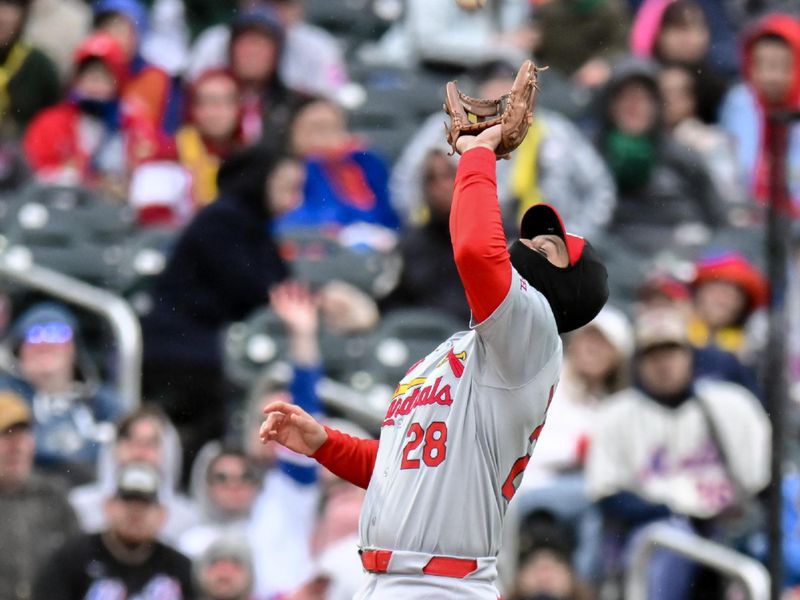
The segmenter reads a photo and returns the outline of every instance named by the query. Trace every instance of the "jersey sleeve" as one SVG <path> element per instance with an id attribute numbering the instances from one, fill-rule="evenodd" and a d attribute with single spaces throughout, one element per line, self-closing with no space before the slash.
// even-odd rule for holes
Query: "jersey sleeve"
<path id="1" fill-rule="evenodd" d="M 474 148 L 464 153 L 459 164 L 450 219 L 450 228 L 455 260 L 473 315 L 473 323 L 481 342 L 484 356 L 481 362 L 481 383 L 499 387 L 517 387 L 531 381 L 561 348 L 552 311 L 542 295 L 528 285 L 512 267 L 497 199 L 495 154 L 486 148 Z"/>
<path id="2" fill-rule="evenodd" d="M 495 154 L 486 148 L 474 148 L 464 153 L 459 162 L 450 216 L 450 230 L 455 261 L 474 319 L 480 323 L 494 312 L 508 293 L 511 280 L 511 265 L 497 197 Z"/>
<path id="3" fill-rule="evenodd" d="M 472 325 L 478 335 L 478 342 L 483 356 L 478 377 L 483 384 L 505 388 L 519 387 L 531 381 L 554 359 L 560 359 L 561 343 L 552 311 L 544 296 L 532 287 L 512 268 L 510 289 L 497 309 L 482 322 Z"/>
<path id="4" fill-rule="evenodd" d="M 368 487 L 375 465 L 379 444 L 378 440 L 368 440 L 353 437 L 329 427 L 325 427 L 328 434 L 328 439 L 312 457 L 335 475 L 355 485 L 364 489 Z"/>

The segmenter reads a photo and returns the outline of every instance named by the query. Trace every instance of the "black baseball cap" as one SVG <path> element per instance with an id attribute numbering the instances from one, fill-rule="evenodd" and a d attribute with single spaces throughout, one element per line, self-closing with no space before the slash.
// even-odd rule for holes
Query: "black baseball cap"
<path id="1" fill-rule="evenodd" d="M 531 239 L 539 235 L 556 235 L 564 240 L 568 253 L 570 265 L 574 265 L 582 256 L 585 244 L 584 238 L 567 232 L 562 219 L 557 210 L 549 204 L 539 203 L 530 207 L 523 216 L 520 227 L 520 236 L 525 239 Z"/>

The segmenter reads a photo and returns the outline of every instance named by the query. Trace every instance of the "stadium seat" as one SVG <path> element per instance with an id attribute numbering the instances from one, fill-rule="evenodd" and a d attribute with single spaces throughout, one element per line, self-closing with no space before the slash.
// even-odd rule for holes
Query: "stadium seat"
<path id="1" fill-rule="evenodd" d="M 423 357 L 451 335 L 463 328 L 463 324 L 449 314 L 429 309 L 402 309 L 387 314 L 371 336 L 362 366 L 348 374 L 347 383 L 360 391 L 366 391 L 373 386 L 388 386 L 393 388 L 400 380 L 415 361 Z"/>
<path id="2" fill-rule="evenodd" d="M 224 344 L 224 367 L 227 377 L 233 382 L 245 388 L 250 387 L 264 370 L 280 360 L 285 360 L 287 351 L 286 331 L 279 318 L 269 309 L 264 308 L 256 311 L 244 321 L 231 325 L 226 334 Z"/>
<path id="3" fill-rule="evenodd" d="M 4 234 L 8 247 L 24 248 L 38 264 L 102 287 L 113 287 L 121 256 L 121 246 L 126 236 L 133 230 L 134 222 L 132 214 L 126 206 L 109 201 L 85 189 L 65 186 L 35 186 L 24 189 L 8 206 Z"/>
<path id="4" fill-rule="evenodd" d="M 136 232 L 127 239 L 122 249 L 122 254 L 115 286 L 119 293 L 128 299 L 136 312 L 141 316 L 146 314 L 152 309 L 152 300 L 150 294 L 151 287 L 154 281 L 166 266 L 172 247 L 176 240 L 178 232 L 173 229 L 148 228 Z"/>
<path id="5" fill-rule="evenodd" d="M 326 234 L 318 229 L 298 229 L 284 235 L 281 241 L 281 252 L 290 264 L 292 272 L 296 278 L 315 287 L 320 286 L 332 280 L 340 280 L 355 286 L 375 298 L 382 298 L 393 290 L 399 280 L 402 262 L 398 253 L 394 250 L 384 252 L 362 246 L 350 247 L 342 245 L 336 238 Z"/>

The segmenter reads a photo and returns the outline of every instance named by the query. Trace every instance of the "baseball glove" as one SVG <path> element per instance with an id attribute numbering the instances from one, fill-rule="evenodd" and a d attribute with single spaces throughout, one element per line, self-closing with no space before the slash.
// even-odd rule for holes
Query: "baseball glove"
<path id="1" fill-rule="evenodd" d="M 495 152 L 498 157 L 506 157 L 521 144 L 532 121 L 536 95 L 539 68 L 530 60 L 526 60 L 519 69 L 512 88 L 508 93 L 494 99 L 477 99 L 466 95 L 458 89 L 455 81 L 448 82 L 446 86 L 446 101 L 443 108 L 451 118 L 450 126 L 445 123 L 447 140 L 455 154 L 457 139 L 463 135 L 476 135 L 497 124 L 502 124 L 502 140 Z"/>

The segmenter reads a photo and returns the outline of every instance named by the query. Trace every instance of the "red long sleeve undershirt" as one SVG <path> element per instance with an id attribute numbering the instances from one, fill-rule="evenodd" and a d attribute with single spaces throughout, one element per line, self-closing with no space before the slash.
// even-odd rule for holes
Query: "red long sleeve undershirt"
<path id="1" fill-rule="evenodd" d="M 488 318 L 506 297 L 511 283 L 511 266 L 497 198 L 495 153 L 485 148 L 476 148 L 466 152 L 461 158 L 458 169 L 450 218 L 450 229 L 455 260 L 475 321 L 480 322 Z M 326 426 L 328 439 L 312 457 L 336 475 L 362 488 L 367 488 L 374 469 L 379 444 L 378 440 L 367 440 L 353 437 Z"/>
<path id="2" fill-rule="evenodd" d="M 337 476 L 363 489 L 367 488 L 374 468 L 379 444 L 378 440 L 371 440 L 356 438 L 326 426 L 328 438 L 312 457 Z"/>
<path id="3" fill-rule="evenodd" d="M 511 265 L 497 197 L 496 170 L 496 158 L 493 151 L 480 147 L 469 150 L 460 158 L 450 216 L 450 230 L 455 260 L 475 322 L 480 323 L 491 315 L 507 296 L 511 283 Z"/>

